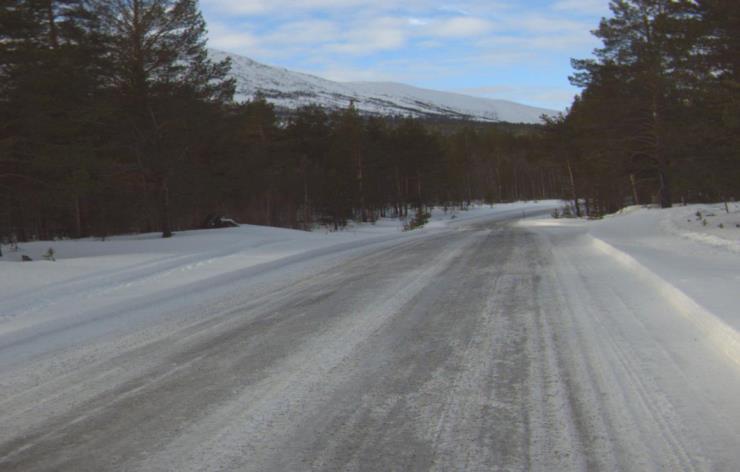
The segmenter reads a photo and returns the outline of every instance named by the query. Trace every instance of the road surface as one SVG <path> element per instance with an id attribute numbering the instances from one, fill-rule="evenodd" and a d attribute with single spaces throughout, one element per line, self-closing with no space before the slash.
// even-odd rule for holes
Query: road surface
<path id="1" fill-rule="evenodd" d="M 258 276 L 245 279 L 241 287 L 196 311 L 180 312 L 89 338 L 75 338 L 75 332 L 90 333 L 90 326 L 67 327 L 62 344 L 57 331 L 0 347 L 0 415 L 0 471 L 200 471 L 231 470 L 262 471 L 347 470 L 369 471 L 622 470 L 740 470 L 740 379 L 738 367 L 696 336 L 660 297 L 634 299 L 636 281 L 619 266 L 605 274 L 598 255 L 580 247 L 577 240 L 518 227 L 508 222 L 481 221 L 396 242 L 317 265 L 316 272 L 261 284 Z M 705 380 L 724 378 L 722 385 Z M 35 347 L 23 352 L 25 342 Z"/>

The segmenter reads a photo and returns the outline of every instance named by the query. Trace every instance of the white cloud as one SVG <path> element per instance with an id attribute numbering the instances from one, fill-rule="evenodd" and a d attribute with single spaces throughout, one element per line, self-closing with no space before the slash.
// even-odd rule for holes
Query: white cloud
<path id="1" fill-rule="evenodd" d="M 479 64 L 489 66 L 511 66 L 519 64 L 528 65 L 538 60 L 537 54 L 530 49 L 524 48 L 517 49 L 485 50 L 481 52 L 477 52 L 466 57 L 467 61 L 472 64 Z"/>
<path id="2" fill-rule="evenodd" d="M 510 51 L 527 51 L 532 53 L 553 52 L 566 52 L 570 50 L 588 50 L 596 46 L 598 41 L 593 37 L 587 33 L 564 33 L 558 34 L 521 36 L 501 35 L 480 40 L 477 44 L 478 47 L 489 50 Z"/>
<path id="3" fill-rule="evenodd" d="M 209 47 L 233 52 L 252 51 L 253 55 L 259 44 L 259 39 L 248 32 L 246 28 L 233 28 L 218 22 L 209 22 L 208 27 Z"/>
<path id="4" fill-rule="evenodd" d="M 429 19 L 419 18 L 409 18 L 408 21 L 409 25 L 414 26 L 424 26 L 429 24 L 430 20 Z"/>
<path id="5" fill-rule="evenodd" d="M 341 33 L 341 29 L 336 22 L 325 20 L 305 20 L 301 21 L 296 21 L 283 24 L 273 31 L 263 36 L 263 41 L 267 44 L 304 44 L 310 47 L 317 43 L 324 43 L 334 41 Z"/>
<path id="6" fill-rule="evenodd" d="M 441 21 L 435 24 L 432 24 L 429 32 L 434 35 L 445 37 L 468 37 L 479 36 L 491 30 L 492 26 L 490 22 L 481 18 L 469 17 L 456 17 Z"/>
<path id="7" fill-rule="evenodd" d="M 510 19 L 507 23 L 508 28 L 516 31 L 536 34 L 547 33 L 575 32 L 588 34 L 588 32 L 596 26 L 586 22 L 566 18 L 538 15 L 528 15 Z"/>
<path id="8" fill-rule="evenodd" d="M 220 12 L 235 15 L 250 15 L 263 13 L 269 10 L 269 2 L 261 0 L 203 0 L 201 4 Z"/>
<path id="9" fill-rule="evenodd" d="M 394 0 L 201 0 L 202 5 L 220 12 L 230 14 L 268 14 L 266 13 L 285 15 L 314 11 L 335 12 L 357 11 L 367 9 L 378 11 L 394 10 L 399 8 L 398 2 Z M 413 7 L 430 8 L 430 0 L 405 0 L 403 8 Z"/>
<path id="10" fill-rule="evenodd" d="M 385 0 L 201 0 L 201 6 L 209 26 L 209 46 L 252 57 L 261 61 L 341 80 L 380 80 L 411 81 L 417 84 L 439 88 L 447 80 L 470 83 L 470 78 L 493 77 L 506 73 L 513 80 L 535 69 L 545 76 L 557 68 L 557 82 L 567 84 L 569 57 L 586 57 L 599 42 L 589 32 L 598 25 L 598 15 L 608 14 L 608 0 L 552 0 L 544 5 L 520 0 Z"/>
<path id="11" fill-rule="evenodd" d="M 502 48 L 515 48 L 519 50 L 566 50 L 573 47 L 588 50 L 598 44 L 588 31 L 596 25 L 585 20 L 575 19 L 565 13 L 574 8 L 591 9 L 601 8 L 606 0 L 556 0 L 548 8 L 528 9 L 513 1 L 461 0 L 453 4 L 440 4 L 427 0 L 408 0 L 399 6 L 399 2 L 390 0 L 203 0 L 203 4 L 222 12 L 228 12 L 229 16 L 220 16 L 221 27 L 211 29 L 211 46 L 222 48 L 255 49 L 274 52 L 283 57 L 293 54 L 303 54 L 307 51 L 355 56 L 376 54 L 385 51 L 399 51 L 408 46 L 410 41 L 424 49 L 445 49 L 447 39 L 466 41 L 469 46 L 485 52 L 500 54 Z M 251 19 L 251 24 L 234 25 L 234 18 Z M 273 12 L 269 17 L 261 17 L 265 12 Z"/>
<path id="12" fill-rule="evenodd" d="M 451 13 L 456 15 L 469 16 L 471 15 L 471 12 L 463 9 L 459 7 L 450 5 L 444 5 L 437 8 L 438 11 L 446 13 Z"/>
<path id="13" fill-rule="evenodd" d="M 407 35 L 404 29 L 403 21 L 399 19 L 387 18 L 377 20 L 365 25 L 357 25 L 356 27 L 344 32 L 340 40 L 326 47 L 330 52 L 350 54 L 356 55 L 361 54 L 367 54 L 382 51 L 399 49 L 406 43 Z"/>
<path id="14" fill-rule="evenodd" d="M 609 0 L 558 0 L 552 5 L 552 9 L 558 11 L 564 11 L 575 14 L 586 14 L 607 15 L 609 12 Z"/>
<path id="15" fill-rule="evenodd" d="M 445 46 L 445 42 L 438 40 L 424 40 L 416 43 L 417 46 L 421 48 L 430 49 L 435 49 L 442 48 Z"/>

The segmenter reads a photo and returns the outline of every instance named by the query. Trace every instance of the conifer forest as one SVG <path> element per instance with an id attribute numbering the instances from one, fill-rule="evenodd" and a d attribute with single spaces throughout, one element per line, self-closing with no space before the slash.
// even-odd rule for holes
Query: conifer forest
<path id="1" fill-rule="evenodd" d="M 431 206 L 460 207 L 477 200 L 490 203 L 551 198 L 570 200 L 579 216 L 598 216 L 632 204 L 653 203 L 665 207 L 685 202 L 731 200 L 740 197 L 740 2 L 733 0 L 612 0 L 611 15 L 593 27 L 602 44 L 591 57 L 574 59 L 571 81 L 582 89 L 567 111 L 538 125 L 427 120 L 422 118 L 373 116 L 359 113 L 352 104 L 333 110 L 312 106 L 293 110 L 277 109 L 259 96 L 245 104 L 234 102 L 235 83 L 229 76 L 230 61 L 214 62 L 208 59 L 205 24 L 196 0 L 2 0 L 0 15 L 0 238 L 18 241 L 159 231 L 166 237 L 178 230 L 198 228 L 209 215 L 227 215 L 241 222 L 306 229 L 320 224 L 339 229 L 350 220 L 370 222 L 380 217 L 414 215 Z"/>

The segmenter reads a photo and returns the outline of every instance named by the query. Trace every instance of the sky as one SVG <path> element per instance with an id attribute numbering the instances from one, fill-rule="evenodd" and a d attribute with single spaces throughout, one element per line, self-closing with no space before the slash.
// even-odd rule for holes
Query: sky
<path id="1" fill-rule="evenodd" d="M 208 47 L 246 56 L 261 62 L 338 81 L 388 81 L 405 83 L 421 87 L 514 101 L 563 111 L 579 90 L 569 84 L 570 58 L 587 58 L 600 42 L 589 32 L 597 27 L 600 18 L 609 15 L 608 0 L 465 0 L 459 1 L 401 0 L 200 0 L 200 7 L 208 26 Z"/>

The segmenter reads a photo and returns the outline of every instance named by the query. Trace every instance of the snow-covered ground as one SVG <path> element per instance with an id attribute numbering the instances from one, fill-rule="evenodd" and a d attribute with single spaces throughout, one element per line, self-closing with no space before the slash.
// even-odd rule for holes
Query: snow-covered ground
<path id="1" fill-rule="evenodd" d="M 631 208 L 597 221 L 544 218 L 521 221 L 517 225 L 540 236 L 551 253 L 553 271 L 563 306 L 552 315 L 560 321 L 571 322 L 570 335 L 563 334 L 567 346 L 576 345 L 574 357 L 582 364 L 571 381 L 578 390 L 578 401 L 592 406 L 593 424 L 600 424 L 605 438 L 623 438 L 598 440 L 591 446 L 601 450 L 597 458 L 619 458 L 621 446 L 632 463 L 587 467 L 602 470 L 739 470 L 740 460 L 736 447 L 740 442 L 740 299 L 740 229 L 728 224 L 740 219 L 736 205 L 728 215 L 720 205 L 693 205 L 668 209 Z M 708 217 L 706 225 L 691 218 L 698 211 Z"/>
<path id="2" fill-rule="evenodd" d="M 436 211 L 425 229 L 402 233 L 399 222 L 359 225 L 338 233 L 309 233 L 258 227 L 185 232 L 165 242 L 154 235 L 87 241 L 25 244 L 20 249 L 36 257 L 54 243 L 58 261 L 1 262 L 0 325 L 0 469 L 19 470 L 625 470 L 736 471 L 740 463 L 740 371 L 737 320 L 739 260 L 736 232 L 710 234 L 708 225 L 686 222 L 694 207 L 659 210 L 632 208 L 598 222 L 547 218 L 556 201 L 483 207 L 453 214 Z"/>
<path id="3" fill-rule="evenodd" d="M 665 231 L 689 240 L 703 243 L 733 252 L 740 253 L 740 203 L 731 202 L 727 204 L 691 205 L 674 209 L 668 217 L 664 218 L 661 222 L 662 227 Z"/>
<path id="4" fill-rule="evenodd" d="M 93 317 L 112 317 L 124 324 L 152 316 L 167 309 L 197 304 L 226 292 L 242 279 L 268 272 L 276 279 L 298 270 L 303 262 L 323 260 L 326 264 L 352 253 L 394 243 L 400 239 L 416 238 L 435 230 L 477 219 L 512 215 L 551 208 L 558 204 L 553 201 L 500 204 L 494 206 L 478 205 L 464 211 L 435 209 L 426 228 L 405 232 L 401 220 L 382 219 L 374 224 L 351 224 L 344 230 L 335 232 L 319 229 L 312 232 L 248 225 L 234 228 L 178 232 L 172 239 L 162 239 L 158 233 L 112 237 L 103 241 L 94 239 L 41 241 L 20 244 L 16 251 L 5 245 L 0 263 L 0 343 L 21 331 L 27 335 L 52 324 L 55 329 Z M 49 248 L 53 248 L 55 262 L 43 259 Z M 33 262 L 20 262 L 23 255 L 31 257 Z"/>
<path id="5" fill-rule="evenodd" d="M 675 309 L 675 313 L 691 322 L 706 340 L 740 366 L 740 204 L 730 202 L 727 213 L 724 204 L 696 204 L 665 209 L 630 207 L 617 214 L 595 221 L 544 218 L 521 221 L 519 225 L 540 230 L 557 237 L 567 237 L 577 242 L 581 249 L 591 249 L 602 257 L 596 259 L 605 275 L 615 268 L 624 269 L 636 280 L 641 282 L 642 292 L 633 294 L 634 299 L 659 298 L 666 300 Z"/>
<path id="6" fill-rule="evenodd" d="M 111 237 L 104 241 L 95 239 L 22 242 L 16 251 L 5 245 L 0 263 L 0 338 L 48 324 L 60 325 L 93 316 L 141 310 L 146 305 L 145 317 L 164 309 L 200 302 L 227 292 L 230 286 L 243 278 L 270 272 L 276 280 L 285 274 L 284 267 L 293 272 L 304 262 L 323 260 L 328 263 L 349 254 L 419 237 L 454 226 L 495 217 L 527 216 L 527 212 L 544 211 L 557 205 L 554 201 L 472 206 L 468 211 L 433 209 L 431 220 L 423 229 L 403 232 L 403 221 L 383 218 L 374 224 L 351 224 L 344 230 L 335 232 L 322 229 L 311 232 L 247 225 L 236 228 L 179 232 L 171 239 L 161 239 L 158 233 Z M 669 298 L 679 311 L 717 338 L 740 364 L 740 223 L 740 204 L 731 203 L 727 214 L 723 205 L 693 205 L 664 210 L 633 207 L 599 221 L 569 219 L 529 218 L 519 223 L 525 227 L 567 237 L 604 255 L 605 272 L 613 264 L 627 268 L 644 282 L 645 290 Z M 44 260 L 43 255 L 52 247 L 56 261 Z M 34 262 L 19 262 L 23 254 L 31 257 Z"/>

